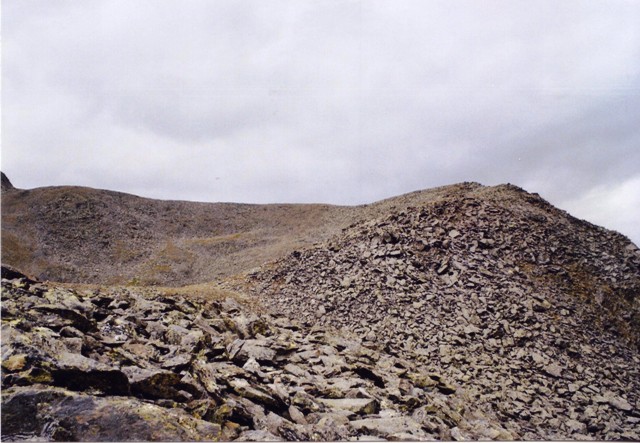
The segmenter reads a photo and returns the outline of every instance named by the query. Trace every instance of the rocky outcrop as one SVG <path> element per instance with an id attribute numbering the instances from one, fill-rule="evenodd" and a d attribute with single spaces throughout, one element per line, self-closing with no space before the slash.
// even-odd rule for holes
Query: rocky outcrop
<path id="1" fill-rule="evenodd" d="M 465 392 L 425 365 L 370 349 L 356 336 L 319 326 L 307 328 L 282 316 L 258 315 L 233 296 L 217 300 L 174 296 L 153 289 L 123 288 L 73 290 L 66 287 L 38 282 L 13 270 L 3 269 L 2 290 L 2 440 L 44 439 L 49 440 L 234 440 L 253 441 L 274 440 L 433 439 L 470 438 L 515 438 L 518 433 L 478 410 L 469 414 Z"/>
<path id="2" fill-rule="evenodd" d="M 572 218 L 538 197 L 510 185 L 492 189 L 476 188 L 461 198 L 447 198 L 351 226 L 329 242 L 293 254 L 249 275 L 252 290 L 271 309 L 306 323 L 347 329 L 359 335 L 365 345 L 427 365 L 467 393 L 470 399 L 465 408 L 489 410 L 525 439 L 639 439 L 640 412 L 640 251 L 623 236 Z"/>
<path id="3" fill-rule="evenodd" d="M 5 173 L 0 171 L 1 181 L 1 188 L 2 192 L 13 190 L 15 189 L 9 179 L 5 174 Z"/>

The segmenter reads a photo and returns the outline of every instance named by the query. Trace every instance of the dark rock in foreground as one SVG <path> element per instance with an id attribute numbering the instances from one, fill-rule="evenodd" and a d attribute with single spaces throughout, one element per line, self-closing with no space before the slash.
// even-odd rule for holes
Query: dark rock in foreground
<path id="1" fill-rule="evenodd" d="M 3 440 L 16 440 L 37 437 L 55 441 L 179 441 L 218 440 L 222 434 L 220 425 L 197 419 L 180 408 L 166 408 L 131 398 L 114 396 L 102 397 L 74 392 L 55 387 L 29 386 L 12 388 L 3 394 L 2 413 Z"/>

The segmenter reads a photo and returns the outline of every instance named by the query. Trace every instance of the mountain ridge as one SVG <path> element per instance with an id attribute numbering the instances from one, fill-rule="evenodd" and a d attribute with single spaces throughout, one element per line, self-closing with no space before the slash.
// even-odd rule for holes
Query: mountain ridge
<path id="1" fill-rule="evenodd" d="M 413 192 L 367 204 L 352 206 L 324 204 L 282 204 L 214 203 L 151 199 L 120 192 L 73 186 L 42 187 L 28 190 L 8 189 L 3 192 L 2 218 L 3 256 L 4 261 L 44 280 L 119 284 L 128 283 L 174 285 L 201 283 L 251 269 L 274 257 L 325 240 L 351 224 L 377 216 L 394 207 L 405 207 L 465 189 L 483 186 L 476 183 L 463 183 Z"/>
<path id="2" fill-rule="evenodd" d="M 159 201 L 114 192 L 75 187 L 2 190 L 3 336 L 2 348 L 3 439 L 55 439 L 286 440 L 473 440 L 477 439 L 640 440 L 640 250 L 625 236 L 579 219 L 514 185 L 485 186 L 467 182 L 410 193 L 360 206 L 285 204 L 264 205 Z M 113 414 L 126 414 L 134 432 L 129 436 L 114 431 L 109 424 Z"/>

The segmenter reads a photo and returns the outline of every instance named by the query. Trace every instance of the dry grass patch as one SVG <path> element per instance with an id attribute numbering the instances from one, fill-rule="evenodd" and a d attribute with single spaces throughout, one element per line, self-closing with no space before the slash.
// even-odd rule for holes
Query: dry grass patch
<path id="1" fill-rule="evenodd" d="M 226 235 L 210 237 L 200 237 L 183 240 L 185 244 L 191 246 L 209 246 L 216 245 L 222 243 L 229 242 L 233 242 L 242 238 L 245 237 L 246 233 L 240 232 Z"/>
<path id="2" fill-rule="evenodd" d="M 22 241 L 15 235 L 9 232 L 2 230 L 2 262 L 6 263 L 10 263 L 20 269 L 29 267 L 33 262 L 33 253 L 32 248 L 23 241 Z"/>

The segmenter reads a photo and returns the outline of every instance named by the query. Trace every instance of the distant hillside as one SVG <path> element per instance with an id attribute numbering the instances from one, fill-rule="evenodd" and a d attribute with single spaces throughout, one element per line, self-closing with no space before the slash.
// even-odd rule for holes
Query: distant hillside
<path id="1" fill-rule="evenodd" d="M 160 284 L 176 286 L 206 281 L 248 269 L 291 250 L 326 238 L 351 220 L 353 213 L 351 209 L 325 205 L 258 205 L 223 203 L 204 203 L 153 200 L 116 192 L 77 187 L 49 187 L 29 190 L 4 190 L 2 198 L 2 260 L 44 280 L 72 282 Z"/>
<path id="2" fill-rule="evenodd" d="M 206 203 L 155 200 L 117 192 L 80 187 L 66 186 L 19 190 L 9 186 L 2 192 L 2 261 L 44 280 L 88 283 L 162 285 L 177 286 L 208 281 L 246 271 L 295 250 L 326 240 L 351 224 L 378 216 L 393 207 L 403 207 L 458 192 L 460 186 L 454 185 L 405 195 L 373 204 L 352 207 L 317 204 L 267 204 Z"/>

